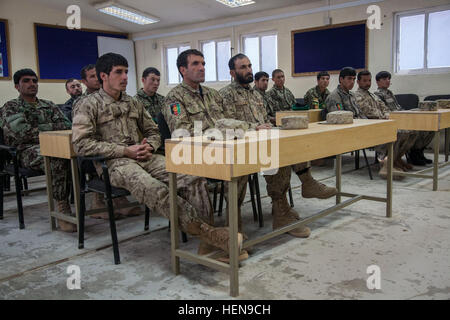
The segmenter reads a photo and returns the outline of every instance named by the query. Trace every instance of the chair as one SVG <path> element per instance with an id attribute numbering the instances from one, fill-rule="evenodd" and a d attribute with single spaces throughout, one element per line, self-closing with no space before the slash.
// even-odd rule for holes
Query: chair
<path id="1" fill-rule="evenodd" d="M 71 123 L 72 121 L 72 105 L 64 104 L 57 104 L 57 105 L 61 111 L 66 117 Z"/>
<path id="2" fill-rule="evenodd" d="M 450 99 L 450 95 L 430 95 L 432 96 L 428 96 L 424 98 L 424 101 L 434 101 L 444 99 Z"/>
<path id="3" fill-rule="evenodd" d="M 395 97 L 402 108 L 406 110 L 417 108 L 418 108 L 419 99 L 418 95 L 414 94 L 396 94 Z"/>
<path id="4" fill-rule="evenodd" d="M 25 228 L 23 212 L 22 195 L 23 191 L 22 182 L 23 181 L 26 188 L 24 189 L 28 190 L 27 178 L 45 175 L 44 171 L 39 171 L 26 168 L 20 167 L 18 157 L 19 157 L 19 153 L 15 147 L 8 146 L 4 142 L 3 130 L 0 130 L 0 202 L 1 200 L 0 209 L 0 219 L 3 219 L 3 200 L 5 183 L 7 184 L 10 177 L 14 177 L 18 212 L 19 224 L 20 230 Z"/>
<path id="5" fill-rule="evenodd" d="M 77 160 L 79 165 L 80 183 L 80 211 L 78 224 L 79 228 L 78 232 L 79 238 L 78 249 L 84 249 L 84 233 L 86 209 L 86 195 L 90 192 L 96 192 L 104 195 L 107 205 L 114 257 L 115 264 L 120 264 L 120 259 L 117 235 L 115 220 L 114 215 L 113 199 L 130 195 L 130 194 L 126 189 L 114 187 L 111 185 L 105 157 L 78 157 Z M 101 163 L 102 169 L 102 179 L 97 176 L 93 161 L 97 161 Z M 145 211 L 145 219 L 144 230 L 149 230 L 149 210 L 146 206 Z M 93 177 L 89 181 L 85 178 L 89 174 Z"/>

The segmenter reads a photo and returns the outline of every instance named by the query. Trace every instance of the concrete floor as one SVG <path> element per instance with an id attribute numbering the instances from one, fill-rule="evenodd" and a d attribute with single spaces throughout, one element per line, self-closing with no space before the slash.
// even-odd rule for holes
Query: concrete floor
<path id="1" fill-rule="evenodd" d="M 450 299 L 450 166 L 440 170 L 439 190 L 433 193 L 431 180 L 408 178 L 394 183 L 393 218 L 385 218 L 385 207 L 381 202 L 361 201 L 311 224 L 312 233 L 310 239 L 299 239 L 285 234 L 254 247 L 248 260 L 242 262 L 239 274 L 241 299 Z M 0 299 L 229 299 L 229 281 L 226 274 L 182 260 L 180 275 L 176 276 L 171 272 L 170 255 L 170 236 L 166 219 L 150 216 L 151 232 L 143 232 L 143 216 L 117 221 L 122 265 L 114 265 L 108 223 L 101 220 L 87 219 L 85 249 L 77 250 L 77 235 L 50 231 L 45 190 L 24 197 L 26 230 L 19 230 L 15 196 L 5 197 L 5 217 L 0 223 Z M 367 169 L 353 170 L 353 159 L 348 154 L 344 159 L 343 191 L 381 196 L 385 196 L 386 182 L 375 173 L 373 181 L 369 180 Z M 253 221 L 251 205 L 247 200 L 243 210 L 245 232 L 251 239 L 271 229 L 270 199 L 266 196 L 265 181 L 260 178 L 265 227 L 261 228 Z M 299 178 L 292 176 L 292 184 L 296 209 L 304 218 L 335 204 L 333 200 L 302 199 Z M 328 185 L 334 185 L 333 160 L 327 160 L 325 167 L 313 167 L 313 175 Z M 78 265 L 81 271 L 81 290 L 68 290 L 66 284 L 68 276 L 67 269 L 70 265 Z M 381 273 L 381 289 L 369 290 L 366 284 L 368 277 L 367 268 L 372 265 L 379 266 Z M 195 252 L 199 241 L 191 237 L 185 247 Z M 43 179 L 34 179 L 29 187 L 42 186 Z"/>

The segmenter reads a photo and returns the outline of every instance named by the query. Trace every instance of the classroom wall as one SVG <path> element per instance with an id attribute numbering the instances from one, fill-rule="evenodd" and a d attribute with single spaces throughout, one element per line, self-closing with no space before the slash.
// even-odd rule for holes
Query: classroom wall
<path id="1" fill-rule="evenodd" d="M 19 69 L 29 67 L 37 72 L 34 31 L 34 22 L 55 25 L 65 25 L 68 16 L 64 11 L 60 11 L 38 5 L 28 0 L 15 0 L 13 1 L 0 1 L 0 18 L 7 19 L 9 26 L 9 35 L 10 41 L 12 74 Z M 42 83 L 39 84 L 39 90 L 38 97 L 45 99 L 51 100 L 56 103 L 63 103 L 69 99 L 69 95 L 66 92 L 64 83 Z M 18 97 L 18 92 L 14 87 L 13 80 L 0 80 L 0 107 L 8 100 Z M 91 21 L 87 20 L 81 14 L 81 27 L 95 29 L 113 31 L 122 31 L 111 27 Z"/>
<path id="2" fill-rule="evenodd" d="M 296 97 L 302 97 L 307 90 L 316 84 L 315 76 L 297 77 L 291 77 L 291 31 L 295 30 L 323 26 L 323 17 L 327 14 L 323 12 L 278 20 L 256 23 L 169 37 L 136 41 L 137 72 L 139 76 L 147 66 L 154 66 L 163 72 L 161 81 L 160 92 L 165 95 L 173 86 L 167 85 L 167 80 L 164 74 L 163 59 L 164 46 L 179 43 L 190 43 L 191 47 L 199 49 L 199 41 L 230 37 L 232 42 L 232 46 L 239 51 L 241 35 L 254 32 L 273 31 L 278 32 L 278 66 L 285 71 L 286 79 L 286 86 L 290 88 Z M 382 70 L 387 70 L 393 73 L 392 56 L 393 20 L 395 12 L 448 4 L 448 0 L 387 0 L 376 4 L 380 6 L 382 14 L 382 30 L 369 30 L 369 69 L 374 74 Z M 450 73 L 417 75 L 393 75 L 392 82 L 392 90 L 396 93 L 417 93 L 422 100 L 426 95 L 449 93 Z M 158 32 L 137 33 L 132 35 L 133 39 L 159 33 L 165 33 L 224 24 L 232 21 L 253 19 L 259 17 L 326 6 L 327 0 L 298 6 L 238 17 L 231 19 L 222 19 L 207 23 L 196 24 L 177 28 L 162 30 Z M 366 11 L 368 5 L 361 6 L 331 11 L 330 15 L 333 24 L 337 24 L 367 19 L 368 15 Z M 334 91 L 338 83 L 338 75 L 332 75 L 329 88 Z M 211 87 L 218 89 L 226 85 L 226 82 L 204 83 Z M 329 4 L 333 5 L 347 1 L 331 0 Z M 376 84 L 374 80 L 372 90 L 376 89 Z M 156 42 L 157 48 L 152 48 Z"/>

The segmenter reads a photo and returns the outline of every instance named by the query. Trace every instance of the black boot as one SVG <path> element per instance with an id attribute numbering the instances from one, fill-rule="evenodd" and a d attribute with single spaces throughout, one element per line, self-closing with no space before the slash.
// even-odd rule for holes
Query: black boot
<path id="1" fill-rule="evenodd" d="M 408 163 L 419 166 L 425 166 L 426 164 L 425 160 L 421 159 L 420 154 L 420 150 L 416 149 L 411 149 L 410 151 L 406 153 L 407 161 Z"/>
<path id="2" fill-rule="evenodd" d="M 426 164 L 432 164 L 433 162 L 432 160 L 428 159 L 424 156 L 424 150 L 426 148 L 424 148 L 420 150 L 418 150 L 418 157 L 419 155 L 421 160 L 422 158 L 423 162 L 424 160 Z"/>

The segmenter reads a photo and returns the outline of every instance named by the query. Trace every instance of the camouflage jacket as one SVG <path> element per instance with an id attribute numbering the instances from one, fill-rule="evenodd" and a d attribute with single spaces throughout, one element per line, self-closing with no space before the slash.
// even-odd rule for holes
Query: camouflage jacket
<path id="1" fill-rule="evenodd" d="M 164 96 L 160 95 L 161 94 L 156 93 L 152 96 L 150 96 L 144 92 L 145 91 L 141 88 L 134 97 L 140 101 L 144 106 L 144 107 L 150 114 L 155 122 L 157 117 L 158 113 L 162 111 L 164 104 Z"/>
<path id="2" fill-rule="evenodd" d="M 314 99 L 316 99 L 318 104 L 318 107 L 321 109 L 325 108 L 325 101 L 328 96 L 331 92 L 326 88 L 324 92 L 320 94 L 320 90 L 318 85 L 316 87 L 309 89 L 304 96 L 304 100 L 305 104 L 309 106 L 312 110 L 314 107 Z"/>
<path id="3" fill-rule="evenodd" d="M 186 129 L 193 137 L 194 133 L 194 121 L 201 121 L 202 132 L 208 129 L 215 127 L 215 124 L 218 119 L 224 118 L 222 99 L 217 90 L 203 86 L 198 90 L 192 88 L 183 81 L 169 92 L 165 98 L 163 112 L 165 119 L 171 132 L 177 129 Z"/>
<path id="4" fill-rule="evenodd" d="M 266 91 L 260 90 L 255 86 L 252 88 L 262 96 L 265 109 L 269 116 L 274 117 L 275 117 L 275 112 L 273 106 L 274 103 L 269 96 Z"/>
<path id="5" fill-rule="evenodd" d="M 250 128 L 256 128 L 256 126 L 269 122 L 267 113 L 261 95 L 252 88 L 245 88 L 233 81 L 232 83 L 219 90 L 219 92 L 223 98 L 224 113 L 226 118 L 230 118 L 247 122 L 250 126 Z"/>
<path id="6" fill-rule="evenodd" d="M 359 88 L 355 93 L 356 102 L 360 108 L 361 112 L 369 119 L 389 119 L 389 114 L 388 116 L 389 111 L 386 106 L 385 103 L 374 94 L 368 91 L 361 88 Z"/>
<path id="7" fill-rule="evenodd" d="M 74 111 L 76 108 L 76 106 L 78 103 L 79 102 L 86 97 L 87 97 L 93 93 L 90 93 L 89 93 L 86 89 L 84 93 L 83 93 L 73 101 L 72 106 L 72 120 L 74 115 Z M 99 91 L 97 91 L 93 92 L 94 93 Z"/>
<path id="8" fill-rule="evenodd" d="M 116 101 L 102 89 L 79 101 L 74 115 L 72 129 L 72 140 L 75 152 L 79 155 L 88 156 L 100 155 L 109 158 L 120 158 L 124 157 L 124 149 L 128 146 L 141 143 L 142 137 L 146 138 L 148 143 L 152 146 L 155 151 L 160 147 L 161 141 L 158 128 L 140 102 L 123 92 L 119 101 Z"/>
<path id="9" fill-rule="evenodd" d="M 388 89 L 386 89 L 378 88 L 378 89 L 375 93 L 385 104 L 390 111 L 398 111 L 403 109 L 399 104 L 393 93 L 393 92 Z"/>
<path id="10" fill-rule="evenodd" d="M 71 125 L 70 121 L 66 118 L 60 110 L 57 105 L 50 101 L 41 99 L 37 99 L 36 103 L 32 103 L 26 102 L 20 95 L 19 98 L 6 102 L 0 110 L 0 123 L 3 130 L 5 143 L 10 146 L 16 147 L 20 151 L 35 145 L 39 145 L 39 132 L 43 131 L 70 130 Z"/>
<path id="11" fill-rule="evenodd" d="M 269 97 L 273 103 L 273 108 L 275 112 L 277 111 L 292 110 L 292 106 L 296 104 L 296 100 L 294 96 L 290 90 L 288 88 L 284 87 L 283 89 L 279 89 L 275 86 L 273 86 L 267 93 Z"/>
<path id="12" fill-rule="evenodd" d="M 339 84 L 338 86 L 327 98 L 325 102 L 325 107 L 326 105 L 327 112 L 331 112 L 341 110 L 352 111 L 355 118 L 367 118 L 362 113 L 356 101 L 354 93 L 350 91 L 346 93 Z"/>

